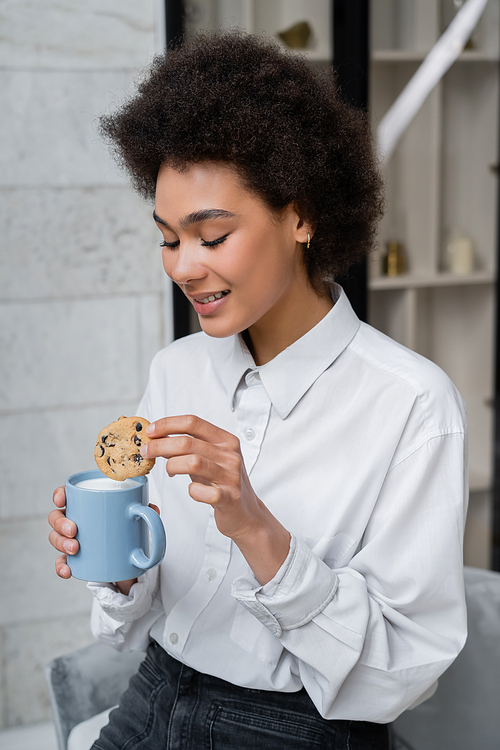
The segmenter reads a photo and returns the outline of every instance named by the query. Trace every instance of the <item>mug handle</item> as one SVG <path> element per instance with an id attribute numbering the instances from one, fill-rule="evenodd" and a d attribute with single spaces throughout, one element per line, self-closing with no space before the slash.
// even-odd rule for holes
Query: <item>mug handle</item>
<path id="1" fill-rule="evenodd" d="M 142 549 L 136 548 L 131 554 L 131 561 L 137 567 L 146 570 L 151 568 L 159 564 L 163 558 L 166 550 L 166 537 L 163 523 L 158 513 L 148 506 L 144 506 L 139 503 L 135 503 L 129 507 L 129 517 L 132 518 L 138 517 L 142 518 L 147 525 L 151 535 L 151 554 L 148 559 Z"/>

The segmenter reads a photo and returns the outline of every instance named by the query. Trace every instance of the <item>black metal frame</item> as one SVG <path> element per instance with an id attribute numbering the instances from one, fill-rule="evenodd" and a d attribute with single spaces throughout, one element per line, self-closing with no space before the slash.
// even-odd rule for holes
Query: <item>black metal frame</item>
<path id="1" fill-rule="evenodd" d="M 166 46 L 168 47 L 177 42 L 181 43 L 185 30 L 185 23 L 184 4 L 183 0 L 165 0 L 164 6 L 165 8 Z"/>
<path id="2" fill-rule="evenodd" d="M 366 111 L 368 107 L 369 87 L 369 0 L 333 0 L 333 64 L 343 96 L 352 105 Z M 366 260 L 352 266 L 346 276 L 337 280 L 344 289 L 356 313 L 361 320 L 367 321 L 368 312 L 367 269 Z"/>
<path id="3" fill-rule="evenodd" d="M 184 4 L 183 0 L 165 0 L 165 19 L 166 43 L 167 49 L 182 43 L 185 30 Z M 190 303 L 179 287 L 173 283 L 173 329 L 174 339 L 178 339 L 191 333 L 190 316 Z"/>
<path id="4" fill-rule="evenodd" d="M 500 315 L 498 297 L 498 279 L 496 289 L 497 290 L 496 313 L 496 360 L 494 408 L 494 429 L 493 452 L 493 482 L 492 499 L 491 522 L 491 542 L 490 565 L 492 570 L 500 572 L 500 412 L 499 406 L 500 402 L 500 364 L 498 360 L 498 353 L 500 346 L 500 336 L 499 332 L 500 324 Z"/>
<path id="5" fill-rule="evenodd" d="M 493 478 L 491 520 L 491 541 L 490 566 L 492 570 L 500 572 L 500 301 L 499 297 L 500 281 L 500 187 L 497 182 L 497 266 L 495 312 L 495 337 L 494 341 L 495 349 L 494 396 L 494 425 L 493 448 Z M 499 144 L 500 142 L 500 128 L 499 130 Z M 499 173 L 497 169 L 497 177 Z"/>

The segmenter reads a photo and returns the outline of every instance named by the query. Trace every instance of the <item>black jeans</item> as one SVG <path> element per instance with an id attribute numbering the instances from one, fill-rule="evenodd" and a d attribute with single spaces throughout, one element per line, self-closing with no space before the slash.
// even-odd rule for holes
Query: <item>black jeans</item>
<path id="1" fill-rule="evenodd" d="M 283 693 L 237 687 L 220 679 L 202 674 L 170 657 L 156 642 L 150 646 L 146 657 L 121 699 L 119 707 L 110 714 L 110 720 L 91 750 L 389 750 L 389 734 L 387 725 L 364 722 L 322 719 L 304 689 L 294 693 Z"/>

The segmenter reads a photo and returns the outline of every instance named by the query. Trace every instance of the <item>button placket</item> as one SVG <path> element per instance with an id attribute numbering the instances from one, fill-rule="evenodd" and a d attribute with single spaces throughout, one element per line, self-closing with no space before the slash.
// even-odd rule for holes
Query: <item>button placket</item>
<path id="1" fill-rule="evenodd" d="M 245 378 L 246 386 L 240 392 L 237 401 L 237 421 L 238 433 L 241 443 L 241 448 L 247 472 L 250 473 L 258 457 L 269 417 L 271 404 L 268 396 L 257 371 L 250 371 Z"/>
<path id="2" fill-rule="evenodd" d="M 215 594 L 222 582 L 230 561 L 231 541 L 228 537 L 223 536 L 218 530 L 212 513 L 208 523 L 205 538 L 205 558 L 196 581 L 186 595 L 177 602 L 166 619 L 163 635 L 164 641 L 175 653 L 180 654 L 183 650 L 193 626 L 199 616 Z"/>

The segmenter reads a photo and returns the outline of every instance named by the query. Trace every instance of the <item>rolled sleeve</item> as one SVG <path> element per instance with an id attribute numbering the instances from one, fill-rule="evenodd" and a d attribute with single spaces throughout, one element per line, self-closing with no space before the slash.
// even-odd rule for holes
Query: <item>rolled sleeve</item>
<path id="1" fill-rule="evenodd" d="M 91 582 L 87 584 L 101 608 L 106 614 L 119 622 L 132 622 L 144 616 L 150 610 L 158 585 L 158 569 L 152 569 L 141 576 L 136 583 L 132 586 L 128 595 L 119 592 L 114 584 L 102 584 Z"/>
<path id="2" fill-rule="evenodd" d="M 275 635 L 279 638 L 284 631 L 296 629 L 308 623 L 326 608 L 333 599 L 338 587 L 338 576 L 297 537 L 292 535 L 290 550 L 285 562 L 272 580 L 261 587 L 252 574 L 240 577 L 233 582 L 232 595 L 252 614 Z"/>

